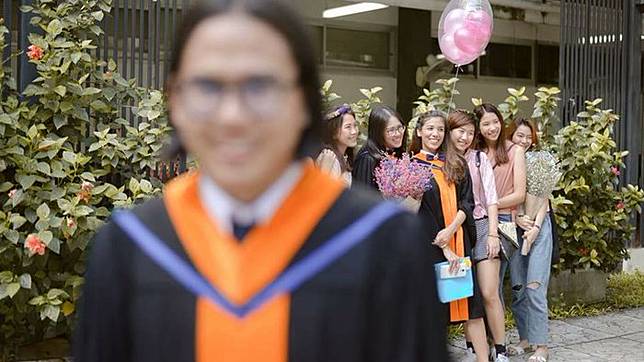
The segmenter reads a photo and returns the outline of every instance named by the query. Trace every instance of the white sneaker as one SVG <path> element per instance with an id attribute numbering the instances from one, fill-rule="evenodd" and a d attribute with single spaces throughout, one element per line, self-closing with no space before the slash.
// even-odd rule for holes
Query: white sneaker
<path id="1" fill-rule="evenodd" d="M 464 356 L 462 357 L 461 362 L 476 362 L 477 360 L 476 355 L 473 350 L 474 349 L 468 348 L 466 351 Z"/>
<path id="2" fill-rule="evenodd" d="M 509 357 L 505 354 L 497 354 L 496 357 L 495 361 L 498 362 L 509 362 Z"/>

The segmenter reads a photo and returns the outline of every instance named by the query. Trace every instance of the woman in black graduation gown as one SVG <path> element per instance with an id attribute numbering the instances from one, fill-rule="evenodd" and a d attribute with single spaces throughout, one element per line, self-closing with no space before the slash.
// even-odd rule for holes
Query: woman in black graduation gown
<path id="1" fill-rule="evenodd" d="M 442 112 L 432 111 L 420 116 L 416 128 L 410 151 L 414 155 L 414 160 L 432 168 L 433 175 L 432 188 L 425 192 L 420 205 L 419 216 L 423 223 L 427 223 L 429 232 L 434 224 L 438 224 L 441 230 L 437 233 L 432 248 L 432 264 L 449 260 L 453 269 L 457 268 L 462 257 L 471 257 L 472 243 L 476 241 L 476 231 L 473 214 L 474 204 L 471 179 L 465 159 L 457 153 L 450 139 L 447 119 Z M 488 348 L 483 320 L 484 308 L 476 277 L 474 277 L 474 296 L 445 304 L 444 314 L 453 323 L 466 322 L 466 330 L 474 344 L 477 361 L 488 361 Z M 472 275 L 477 276 L 473 265 Z"/>
<path id="2" fill-rule="evenodd" d="M 201 169 L 177 177 L 165 186 L 163 198 L 147 202 L 131 211 L 115 212 L 111 221 L 95 236 L 88 265 L 74 344 L 75 361 L 143 362 L 147 361 L 322 362 L 446 360 L 446 329 L 437 317 L 438 302 L 434 284 L 425 281 L 433 276 L 422 231 L 416 218 L 366 192 L 346 189 L 344 184 L 303 161 L 318 149 L 321 111 L 315 53 L 300 19 L 282 1 L 262 0 L 204 0 L 184 16 L 166 86 L 170 118 L 177 132 L 175 142 L 198 159 Z"/>
<path id="3" fill-rule="evenodd" d="M 366 185 L 373 189 L 378 190 L 378 186 L 374 177 L 374 170 L 379 164 L 380 160 L 386 157 L 392 157 L 401 158 L 406 148 L 405 126 L 399 113 L 393 109 L 387 106 L 375 106 L 372 110 L 369 117 L 368 134 L 368 138 L 366 143 L 357 154 L 354 164 L 352 173 L 353 179 L 353 185 Z"/>

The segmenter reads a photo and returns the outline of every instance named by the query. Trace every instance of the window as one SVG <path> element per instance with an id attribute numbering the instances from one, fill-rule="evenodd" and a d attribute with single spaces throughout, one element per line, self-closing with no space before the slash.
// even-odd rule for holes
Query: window
<path id="1" fill-rule="evenodd" d="M 390 33 L 385 32 L 354 30 L 327 27 L 326 58 L 326 65 L 388 70 L 390 67 Z"/>
<path id="2" fill-rule="evenodd" d="M 487 76 L 528 79 L 532 79 L 532 47 L 528 45 L 514 45 L 508 44 L 490 43 L 486 50 L 486 54 L 479 58 L 480 76 Z"/>
<path id="3" fill-rule="evenodd" d="M 353 69 L 362 69 L 381 72 L 386 71 L 393 71 L 394 65 L 392 59 L 393 28 L 378 26 L 364 28 L 342 27 L 345 25 L 335 25 L 309 24 L 309 31 L 311 40 L 317 52 L 318 63 L 324 67 L 337 67 Z"/>
<path id="4" fill-rule="evenodd" d="M 559 81 L 559 48 L 558 46 L 538 44 L 536 48 L 537 54 L 537 71 L 536 78 L 537 84 L 551 84 L 556 85 Z"/>

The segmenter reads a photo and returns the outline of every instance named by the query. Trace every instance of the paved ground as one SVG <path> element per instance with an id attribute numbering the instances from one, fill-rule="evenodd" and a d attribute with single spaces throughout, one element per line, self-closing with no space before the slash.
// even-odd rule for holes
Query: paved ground
<path id="1" fill-rule="evenodd" d="M 565 320 L 550 321 L 549 325 L 550 335 L 550 361 L 609 361 L 640 362 L 644 361 L 644 308 L 640 308 L 593 317 L 574 318 Z M 459 361 L 464 352 L 464 342 L 461 338 L 450 343 L 450 350 L 454 355 L 453 361 Z M 518 343 L 518 335 L 516 329 L 509 332 L 509 343 Z M 527 361 L 530 355 L 513 357 L 510 361 Z"/>

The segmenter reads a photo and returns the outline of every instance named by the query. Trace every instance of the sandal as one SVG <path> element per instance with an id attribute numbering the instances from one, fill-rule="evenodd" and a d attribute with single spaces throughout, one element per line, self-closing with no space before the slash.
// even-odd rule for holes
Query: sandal
<path id="1" fill-rule="evenodd" d="M 543 352 L 536 351 L 528 360 L 530 362 L 547 362 L 549 356 L 547 351 Z"/>
<path id="2" fill-rule="evenodd" d="M 516 356 L 525 354 L 532 351 L 532 347 L 529 345 L 525 347 L 523 347 L 519 344 L 514 344 L 516 345 L 511 345 L 507 347 L 507 351 L 508 355 L 512 356 Z"/>

